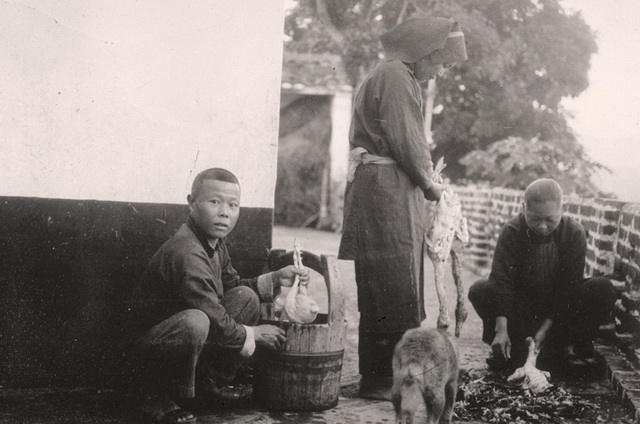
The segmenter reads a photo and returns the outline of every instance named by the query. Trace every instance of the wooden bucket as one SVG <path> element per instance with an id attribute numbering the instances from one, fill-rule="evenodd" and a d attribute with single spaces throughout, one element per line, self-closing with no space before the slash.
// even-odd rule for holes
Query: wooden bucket
<path id="1" fill-rule="evenodd" d="M 280 350 L 261 349 L 257 352 L 254 388 L 254 397 L 270 409 L 284 411 L 319 411 L 328 409 L 337 405 L 338 401 L 347 324 L 345 320 L 345 308 L 342 279 L 335 256 L 324 256 L 320 258 L 303 251 L 303 264 L 323 275 L 327 286 L 328 302 L 328 314 L 320 314 L 312 324 L 297 324 L 264 319 L 262 323 L 277 325 L 286 330 L 286 345 Z M 281 260 L 273 269 L 279 268 L 283 264 Z"/>

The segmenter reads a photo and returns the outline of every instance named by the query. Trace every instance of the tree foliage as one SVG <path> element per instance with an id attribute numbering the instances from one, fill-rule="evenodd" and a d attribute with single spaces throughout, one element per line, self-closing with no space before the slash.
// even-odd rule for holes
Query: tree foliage
<path id="1" fill-rule="evenodd" d="M 541 141 L 537 139 L 527 140 L 515 136 L 493 143 L 485 150 L 477 150 L 470 153 L 461 159 L 460 163 L 466 167 L 466 173 L 472 180 L 489 181 L 499 186 L 520 189 L 525 189 L 530 182 L 542 176 L 556 179 L 566 192 L 587 195 L 593 194 L 596 190 L 590 182 L 595 170 L 604 168 L 598 164 L 585 159 L 581 159 L 574 153 L 582 151 L 581 147 L 575 143 L 559 143 L 551 141 Z"/>
<path id="2" fill-rule="evenodd" d="M 341 54 L 352 84 L 355 88 L 383 55 L 379 37 L 385 30 L 413 16 L 432 16 L 449 17 L 459 22 L 465 34 L 469 60 L 452 68 L 438 81 L 433 120 L 434 157 L 445 156 L 448 177 L 455 181 L 483 176 L 493 182 L 516 187 L 520 182 L 494 177 L 491 169 L 480 171 L 477 166 L 470 168 L 471 160 L 459 161 L 464 157 L 476 157 L 493 145 L 493 149 L 524 142 L 526 154 L 539 154 L 538 146 L 549 146 L 572 157 L 575 169 L 583 170 L 574 174 L 571 186 L 581 193 L 592 193 L 594 189 L 589 177 L 599 166 L 589 159 L 581 147 L 568 123 L 569 114 L 561 105 L 562 98 L 576 96 L 587 88 L 591 56 L 597 51 L 594 35 L 579 13 L 571 14 L 564 10 L 559 0 L 300 0 L 286 18 L 285 32 L 288 37 L 285 48 L 300 52 L 330 52 Z M 547 167 L 532 167 L 530 177 L 543 176 L 537 172 L 562 173 L 561 169 L 552 170 Z M 538 140 L 539 145 L 532 149 L 532 140 Z M 504 144 L 492 145 L 502 139 Z"/>

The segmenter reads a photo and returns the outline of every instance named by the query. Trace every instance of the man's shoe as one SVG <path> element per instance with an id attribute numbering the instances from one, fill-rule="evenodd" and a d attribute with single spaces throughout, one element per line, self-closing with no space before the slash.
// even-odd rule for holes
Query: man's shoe
<path id="1" fill-rule="evenodd" d="M 393 383 L 393 377 L 369 376 L 361 376 L 359 396 L 366 399 L 382 400 L 391 401 L 391 390 Z"/>
<path id="2" fill-rule="evenodd" d="M 591 358 L 595 358 L 595 350 L 592 341 L 581 341 L 583 342 L 578 342 L 574 344 L 573 351 L 575 355 L 579 358 L 587 360 Z"/>
<path id="3" fill-rule="evenodd" d="M 573 345 L 566 346 L 563 353 L 563 361 L 572 368 L 581 368 L 596 365 L 597 361 L 595 357 L 595 351 L 591 342 L 581 342 Z"/>
<path id="4" fill-rule="evenodd" d="M 204 390 L 203 394 L 205 398 L 215 401 L 216 403 L 227 404 L 236 403 L 252 399 L 253 389 L 252 385 L 246 384 L 236 384 L 234 385 L 229 385 L 210 387 Z"/>
<path id="5" fill-rule="evenodd" d="M 486 362 L 489 368 L 490 369 L 494 371 L 503 371 L 508 369 L 509 367 L 509 361 L 507 361 L 503 359 L 498 357 L 492 352 L 486 359 Z"/>
<path id="6" fill-rule="evenodd" d="M 196 396 L 206 402 L 212 401 L 219 404 L 227 404 L 241 402 L 250 399 L 253 393 L 253 388 L 251 384 L 240 384 L 236 383 L 232 384 L 226 384 L 218 382 L 210 378 L 201 379 L 196 391 Z"/>

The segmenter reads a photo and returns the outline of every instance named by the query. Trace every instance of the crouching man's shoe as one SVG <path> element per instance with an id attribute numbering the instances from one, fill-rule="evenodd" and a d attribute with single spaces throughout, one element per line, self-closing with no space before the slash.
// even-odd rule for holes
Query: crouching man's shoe
<path id="1" fill-rule="evenodd" d="M 565 347 L 564 355 L 563 356 L 566 363 L 571 366 L 577 367 L 592 366 L 597 364 L 597 361 L 595 357 L 595 351 L 592 342 L 588 341 L 589 342 L 579 342 Z"/>

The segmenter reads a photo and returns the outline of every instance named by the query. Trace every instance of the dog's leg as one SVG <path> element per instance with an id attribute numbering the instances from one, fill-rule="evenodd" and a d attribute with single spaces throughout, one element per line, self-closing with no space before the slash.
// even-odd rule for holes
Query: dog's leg
<path id="1" fill-rule="evenodd" d="M 453 380 L 449 381 L 445 387 L 445 404 L 443 412 L 439 422 L 439 424 L 450 424 L 452 418 L 456 395 L 457 389 L 457 381 Z"/>
<path id="2" fill-rule="evenodd" d="M 457 300 L 455 314 L 456 321 L 455 332 L 455 337 L 459 337 L 461 332 L 462 327 L 467 318 L 468 313 L 465 307 L 464 289 L 464 285 L 461 278 L 461 266 L 459 254 L 455 250 L 451 250 L 452 266 L 452 272 L 457 292 Z"/>
<path id="3" fill-rule="evenodd" d="M 427 421 L 425 421 L 429 424 L 438 424 L 443 414 L 445 407 L 446 402 L 445 398 L 444 393 L 438 393 L 428 389 L 425 392 L 424 400 L 426 409 Z"/>

